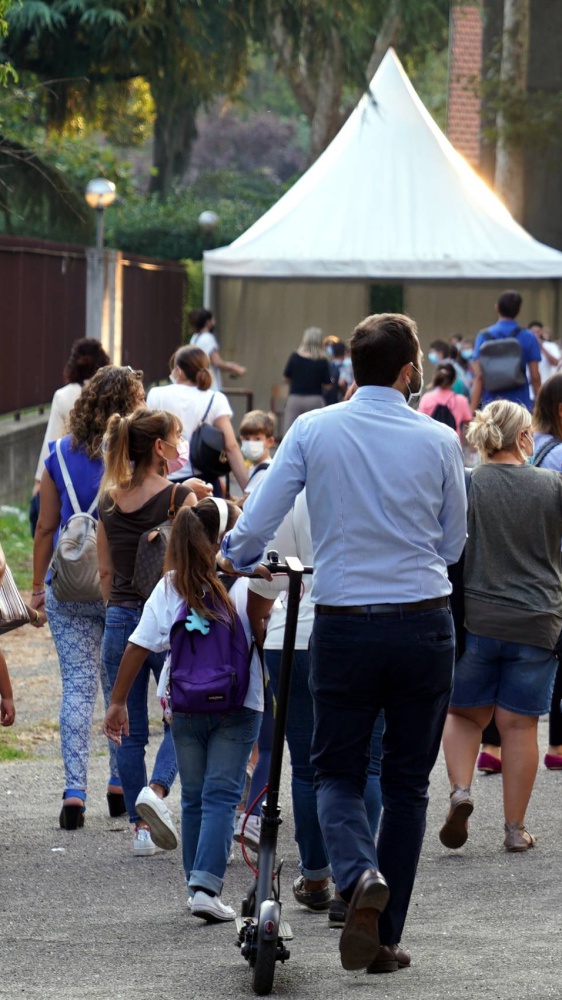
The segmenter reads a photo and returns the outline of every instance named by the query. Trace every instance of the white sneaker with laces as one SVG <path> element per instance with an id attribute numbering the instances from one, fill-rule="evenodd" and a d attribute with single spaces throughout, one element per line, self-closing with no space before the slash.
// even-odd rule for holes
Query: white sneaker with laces
<path id="1" fill-rule="evenodd" d="M 257 852 L 259 844 L 261 825 L 261 820 L 260 816 L 251 814 L 246 817 L 244 815 L 240 817 L 236 826 L 234 834 L 234 840 L 238 842 L 242 841 L 242 828 L 245 817 L 246 823 L 243 835 L 246 846 L 253 851 Z"/>
<path id="2" fill-rule="evenodd" d="M 159 849 L 153 841 L 149 830 L 143 827 L 135 827 L 134 833 L 133 850 L 135 856 L 151 856 L 158 852 Z"/>
<path id="3" fill-rule="evenodd" d="M 191 906 L 188 901 L 192 915 L 196 916 L 203 919 L 209 923 L 216 923 L 234 920 L 236 915 L 233 908 L 221 902 L 219 896 L 210 896 L 203 891 L 199 890 L 191 897 Z"/>
<path id="4" fill-rule="evenodd" d="M 149 826 L 152 839 L 157 846 L 165 850 L 174 850 L 178 845 L 178 837 L 171 813 L 165 801 L 158 796 L 149 786 L 145 786 L 138 795 L 135 806 L 139 814 Z"/>

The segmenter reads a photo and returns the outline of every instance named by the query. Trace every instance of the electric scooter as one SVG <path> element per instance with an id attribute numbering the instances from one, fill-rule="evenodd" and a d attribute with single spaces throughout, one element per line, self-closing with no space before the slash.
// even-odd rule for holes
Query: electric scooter
<path id="1" fill-rule="evenodd" d="M 273 986 L 276 963 L 288 960 L 291 954 L 285 944 L 293 938 L 290 926 L 282 917 L 282 904 L 280 900 L 280 877 L 283 861 L 276 866 L 276 856 L 278 832 L 281 823 L 279 803 L 280 784 L 292 672 L 292 667 L 303 575 L 312 573 L 312 567 L 304 567 L 297 557 L 287 557 L 285 565 L 280 563 L 278 553 L 271 550 L 268 554 L 268 567 L 271 572 L 288 574 L 289 580 L 286 620 L 278 686 L 271 758 L 266 797 L 261 813 L 261 826 L 256 870 L 249 859 L 244 846 L 242 829 L 242 849 L 247 862 L 254 871 L 255 881 L 242 901 L 241 916 L 236 922 L 238 937 L 236 943 L 253 972 L 253 991 L 260 996 L 269 994 Z"/>

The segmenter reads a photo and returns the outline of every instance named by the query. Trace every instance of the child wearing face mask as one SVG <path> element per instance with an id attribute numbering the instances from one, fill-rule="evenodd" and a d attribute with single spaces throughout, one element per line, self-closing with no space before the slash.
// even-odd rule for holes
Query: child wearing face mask
<path id="1" fill-rule="evenodd" d="M 270 450 L 275 443 L 274 434 L 274 419 L 272 414 L 259 410 L 253 410 L 245 414 L 239 429 L 239 435 L 241 443 L 241 451 L 245 460 L 253 465 L 244 493 L 244 497 L 248 496 L 257 486 L 265 474 L 272 460 Z"/>

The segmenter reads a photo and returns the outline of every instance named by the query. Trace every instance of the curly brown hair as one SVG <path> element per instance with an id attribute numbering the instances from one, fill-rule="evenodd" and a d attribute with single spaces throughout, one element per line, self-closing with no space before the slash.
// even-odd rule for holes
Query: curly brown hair
<path id="1" fill-rule="evenodd" d="M 111 364 L 111 360 L 99 341 L 95 338 L 81 338 L 74 341 L 69 358 L 64 370 L 64 378 L 66 383 L 77 383 L 82 385 L 100 368 Z"/>
<path id="2" fill-rule="evenodd" d="M 110 417 L 115 413 L 125 416 L 143 404 L 145 396 L 142 380 L 143 372 L 134 370 L 127 366 L 108 365 L 98 369 L 82 390 L 69 416 L 69 429 L 73 439 L 73 447 L 82 447 L 90 459 L 101 457 L 102 440 Z"/>

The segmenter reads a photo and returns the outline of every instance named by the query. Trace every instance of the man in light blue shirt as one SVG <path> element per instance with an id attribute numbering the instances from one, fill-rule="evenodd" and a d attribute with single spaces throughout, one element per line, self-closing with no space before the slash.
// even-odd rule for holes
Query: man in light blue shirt
<path id="1" fill-rule="evenodd" d="M 415 323 L 404 315 L 385 314 L 368 317 L 355 329 L 350 348 L 358 389 L 350 401 L 300 416 L 284 439 L 263 484 L 247 502 L 242 516 L 223 543 L 223 566 L 248 573 L 259 563 L 266 545 L 296 496 L 306 483 L 314 556 L 312 596 L 316 613 L 311 645 L 311 687 L 316 711 L 311 763 L 316 767 L 318 812 L 338 891 L 350 906 L 339 946 L 343 968 L 390 972 L 410 963 L 409 954 L 399 947 L 423 839 L 430 772 L 437 756 L 450 693 L 454 655 L 454 630 L 447 598 L 451 590 L 446 567 L 460 559 L 466 536 L 466 501 L 462 453 L 457 435 L 450 428 L 412 410 L 406 402 L 422 389 L 421 354 Z M 371 730 L 381 707 L 386 717 L 381 777 L 384 813 L 375 850 L 363 801 Z"/>

